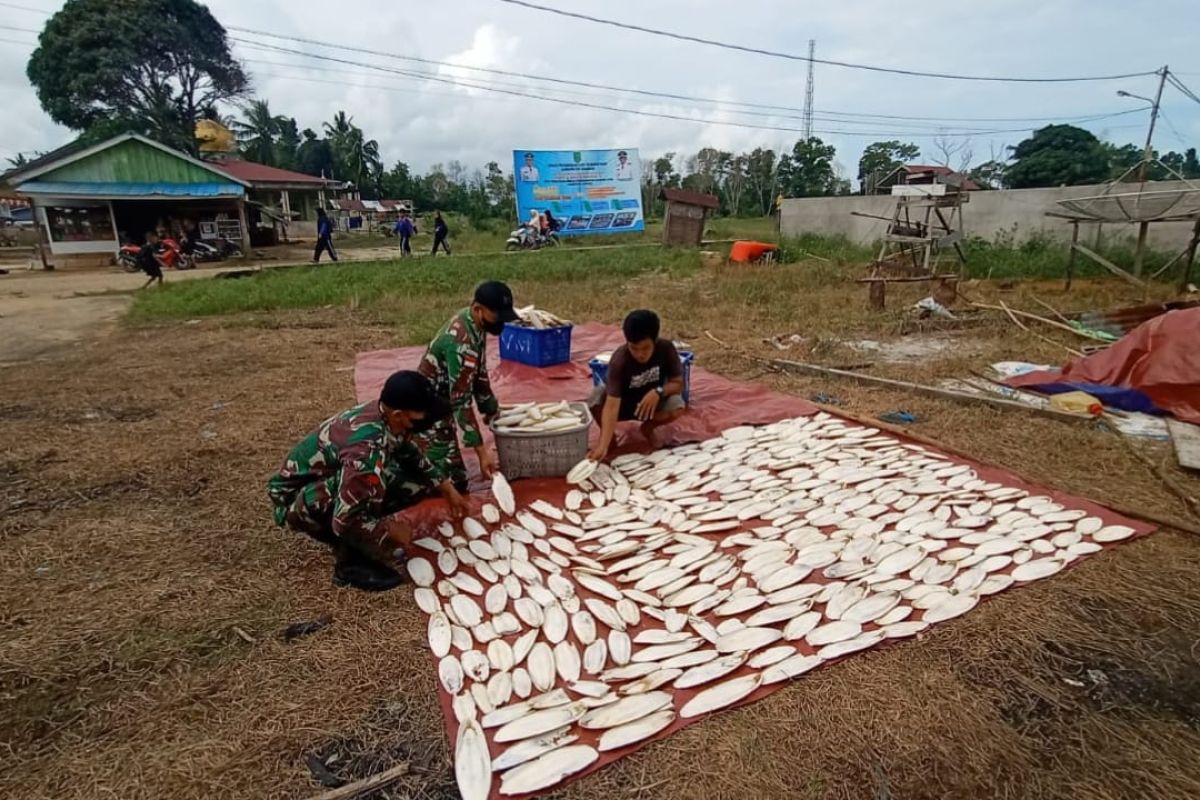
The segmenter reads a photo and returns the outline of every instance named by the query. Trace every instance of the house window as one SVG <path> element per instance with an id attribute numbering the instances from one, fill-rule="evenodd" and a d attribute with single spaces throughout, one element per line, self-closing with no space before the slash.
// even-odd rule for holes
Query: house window
<path id="1" fill-rule="evenodd" d="M 105 204 L 96 206 L 60 207 L 46 207 L 45 212 L 51 242 L 71 242 L 116 241 L 110 210 Z"/>

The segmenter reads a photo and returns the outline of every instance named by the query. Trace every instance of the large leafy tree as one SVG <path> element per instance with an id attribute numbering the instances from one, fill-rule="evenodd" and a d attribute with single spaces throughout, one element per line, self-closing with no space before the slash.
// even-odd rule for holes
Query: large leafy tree
<path id="1" fill-rule="evenodd" d="M 764 216 L 770 213 L 776 193 L 778 176 L 777 171 L 778 164 L 775 151 L 771 149 L 756 148 L 747 155 L 747 175 L 748 189 L 752 193 L 757 212 Z"/>
<path id="2" fill-rule="evenodd" d="M 1101 183 L 1109 177 L 1109 159 L 1104 147 L 1091 132 L 1071 125 L 1050 125 L 1035 131 L 1033 135 L 1011 149 L 1011 164 L 1005 172 L 1005 181 L 1010 188 L 1030 188 Z"/>
<path id="3" fill-rule="evenodd" d="M 336 166 L 333 148 L 328 140 L 318 137 L 317 133 L 311 129 L 305 129 L 302 134 L 303 138 L 297 150 L 297 169 L 303 173 L 315 176 L 329 178 L 334 177 Z"/>
<path id="4" fill-rule="evenodd" d="M 791 152 L 780 159 L 779 170 L 779 186 L 786 195 L 793 197 L 824 196 L 836 194 L 842 186 L 833 162 L 836 151 L 834 145 L 826 145 L 818 136 L 807 139 L 801 139 L 796 142 Z"/>
<path id="5" fill-rule="evenodd" d="M 301 142 L 300 133 L 295 119 L 290 117 L 280 117 L 280 125 L 279 136 L 275 146 L 276 166 L 295 171 L 298 167 L 299 149 Z"/>
<path id="6" fill-rule="evenodd" d="M 207 108 L 241 95 L 248 87 L 247 75 L 230 51 L 225 31 L 205 6 L 191 0 L 70 0 L 48 21 L 27 66 L 27 75 L 37 92 L 42 107 L 52 119 L 68 128 L 98 136 L 125 130 L 138 131 L 170 145 L 195 153 L 194 125 Z"/>
<path id="7" fill-rule="evenodd" d="M 280 136 L 285 118 L 272 114 L 267 100 L 252 100 L 243 108 L 244 118 L 233 122 L 233 131 L 237 135 L 241 152 L 243 156 L 256 162 L 272 166 L 280 166 L 277 140 Z"/>
<path id="8" fill-rule="evenodd" d="M 857 178 L 860 182 L 860 188 L 863 193 L 870 191 L 875 183 L 906 163 L 919 157 L 921 151 L 917 145 L 910 143 L 903 143 L 897 140 L 889 140 L 872 143 L 866 147 L 859 161 Z"/>

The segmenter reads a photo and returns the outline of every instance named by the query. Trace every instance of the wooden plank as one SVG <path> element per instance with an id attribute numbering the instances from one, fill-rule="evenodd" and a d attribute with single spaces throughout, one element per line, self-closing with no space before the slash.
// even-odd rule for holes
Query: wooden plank
<path id="1" fill-rule="evenodd" d="M 874 277 L 868 277 L 856 279 L 856 282 L 863 283 L 895 283 L 924 282 L 936 280 L 953 280 L 957 281 L 960 276 L 956 273 L 942 273 L 936 274 L 917 276 L 888 277 L 884 276 Z"/>
<path id="2" fill-rule="evenodd" d="M 891 192 L 892 196 L 914 196 L 918 197 L 941 196 L 946 195 L 948 187 L 944 184 L 914 184 L 912 185 L 896 185 L 891 188 Z"/>
<path id="3" fill-rule="evenodd" d="M 774 359 L 769 363 L 783 369 L 821 376 L 841 378 L 864 384 L 880 386 L 933 397 L 971 404 L 990 406 L 999 410 L 1012 411 L 1020 411 L 1063 421 L 1078 422 L 1089 422 L 1093 419 L 1087 415 L 1074 414 L 1053 409 L 1032 407 L 1021 403 L 1000 398 L 970 394 L 919 384 L 868 375 L 811 364 L 780 359 Z"/>
<path id="4" fill-rule="evenodd" d="M 348 800 L 359 797 L 394 783 L 398 779 L 407 775 L 409 771 L 409 764 L 406 762 L 370 777 L 331 790 L 316 796 L 311 800 Z"/>
<path id="5" fill-rule="evenodd" d="M 1146 288 L 1145 283 L 1141 280 L 1085 246 L 1075 242 L 1071 247 L 1079 252 L 1090 258 L 1094 261 L 1114 274 L 1125 279 L 1140 288 Z"/>
<path id="6" fill-rule="evenodd" d="M 1200 426 L 1195 425 L 1171 418 L 1167 418 L 1167 425 L 1170 432 L 1179 464 L 1187 469 L 1200 470 Z"/>

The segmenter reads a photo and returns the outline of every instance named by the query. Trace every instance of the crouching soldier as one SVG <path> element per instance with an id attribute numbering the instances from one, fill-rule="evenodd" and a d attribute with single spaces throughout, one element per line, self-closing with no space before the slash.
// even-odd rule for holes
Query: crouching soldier
<path id="1" fill-rule="evenodd" d="M 378 400 L 361 404 L 323 422 L 291 450 L 279 472 L 267 482 L 276 524 L 305 534 L 331 547 L 335 554 L 334 583 L 369 591 L 390 590 L 402 582 L 403 549 L 411 535 L 406 524 L 388 518 L 437 489 L 446 499 L 454 516 L 463 516 L 468 503 L 449 481 L 436 479 L 437 473 L 412 440 L 413 435 L 449 414 L 448 404 L 435 394 L 432 383 L 415 371 L 399 371 L 388 378 Z"/>

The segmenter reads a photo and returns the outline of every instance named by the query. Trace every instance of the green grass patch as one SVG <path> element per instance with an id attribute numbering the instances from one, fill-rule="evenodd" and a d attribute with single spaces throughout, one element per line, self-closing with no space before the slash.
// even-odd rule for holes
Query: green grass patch
<path id="1" fill-rule="evenodd" d="M 1040 235 L 1016 242 L 1011 236 L 1001 235 L 990 241 L 979 237 L 969 238 L 964 247 L 967 259 L 967 275 L 972 278 L 1034 278 L 1053 279 L 1065 277 L 1070 254 L 1068 244 Z M 1121 239 L 1092 248 L 1093 242 L 1087 245 L 1116 265 L 1131 271 L 1134 258 L 1134 243 Z M 1080 255 L 1075 258 L 1074 273 L 1076 277 L 1110 277 L 1111 273 L 1089 258 Z M 1147 250 L 1144 259 L 1143 274 L 1151 275 L 1168 262 L 1172 256 L 1153 250 Z M 952 263 L 943 258 L 943 264 Z"/>
<path id="2" fill-rule="evenodd" d="M 242 312 L 286 310 L 349 304 L 362 308 L 387 307 L 402 299 L 407 307 L 415 299 L 432 308 L 444 300 L 458 304 L 468 298 L 473 287 L 483 280 L 496 279 L 512 282 L 518 304 L 522 304 L 521 286 L 543 283 L 595 284 L 599 291 L 601 284 L 652 272 L 682 277 L 699 268 L 699 253 L 689 250 L 640 248 L 584 251 L 562 248 L 529 253 L 483 255 L 459 258 L 392 260 L 267 269 L 247 277 L 183 282 L 139 293 L 130 316 L 135 321 L 189 318 Z"/>

